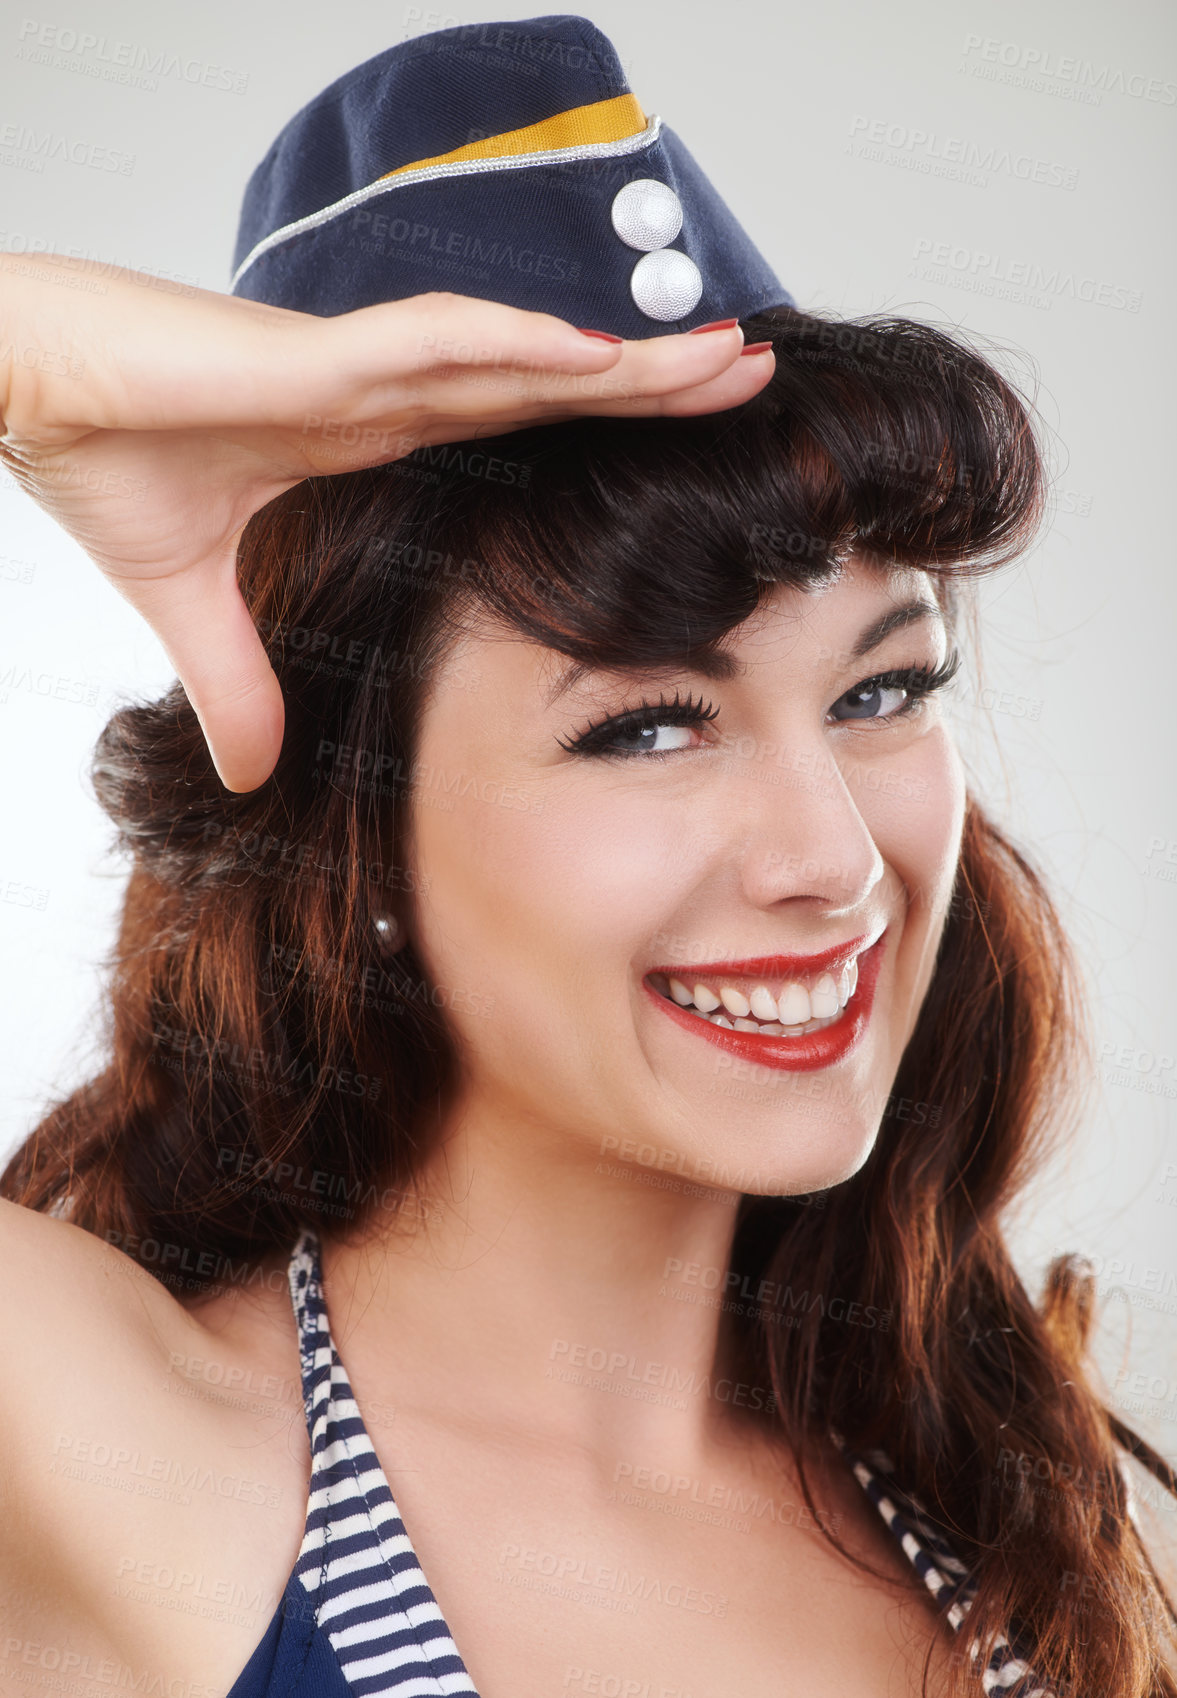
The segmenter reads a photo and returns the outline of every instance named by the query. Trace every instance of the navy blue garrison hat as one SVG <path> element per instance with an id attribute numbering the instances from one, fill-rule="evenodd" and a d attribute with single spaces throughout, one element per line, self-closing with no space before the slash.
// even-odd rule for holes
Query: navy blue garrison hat
<path id="1" fill-rule="evenodd" d="M 287 123 L 247 182 L 229 286 L 236 296 L 324 316 L 440 289 L 555 315 L 575 325 L 640 339 L 795 302 L 673 130 L 638 104 L 610 40 L 584 16 L 550 15 L 515 22 L 465 25 L 402 41 L 351 70 L 326 87 Z"/>

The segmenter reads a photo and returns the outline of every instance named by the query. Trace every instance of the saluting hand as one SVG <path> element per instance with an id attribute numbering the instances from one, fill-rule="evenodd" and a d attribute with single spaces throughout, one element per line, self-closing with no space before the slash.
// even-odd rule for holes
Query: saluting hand
<path id="1" fill-rule="evenodd" d="M 735 407 L 764 387 L 774 367 L 770 353 L 743 358 L 740 328 L 615 343 L 588 336 L 555 316 L 436 291 L 322 318 L 210 291 L 166 292 L 151 276 L 59 256 L 41 256 L 34 276 L 23 258 L 0 257 L 0 458 L 23 487 L 72 537 L 157 633 L 200 720 L 216 770 L 229 790 L 251 791 L 273 772 L 283 739 L 282 691 L 237 585 L 235 562 L 240 535 L 254 512 L 303 479 L 394 461 L 416 448 L 588 415 L 683 416 Z M 102 289 L 82 290 L 75 280 L 94 270 Z"/>

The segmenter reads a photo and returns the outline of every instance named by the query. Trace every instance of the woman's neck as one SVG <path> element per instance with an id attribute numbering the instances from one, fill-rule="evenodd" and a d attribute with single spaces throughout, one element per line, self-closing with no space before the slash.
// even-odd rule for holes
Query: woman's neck
<path id="1" fill-rule="evenodd" d="M 769 1388 L 744 1384 L 731 1376 L 730 1324 L 721 1306 L 740 1196 L 594 1155 L 574 1137 L 467 1116 L 436 1147 L 421 1176 L 419 1195 L 395 1195 L 353 1235 L 321 1231 L 323 1278 L 332 1332 L 343 1359 L 387 1364 L 389 1387 L 413 1387 L 412 1396 L 442 1419 L 478 1409 L 478 1421 L 550 1436 L 607 1457 L 638 1450 L 671 1461 L 700 1456 L 751 1413 L 771 1408 Z"/>

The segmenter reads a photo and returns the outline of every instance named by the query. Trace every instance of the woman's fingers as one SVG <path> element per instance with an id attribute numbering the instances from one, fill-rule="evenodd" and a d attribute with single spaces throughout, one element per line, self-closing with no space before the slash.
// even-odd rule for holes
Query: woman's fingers
<path id="1" fill-rule="evenodd" d="M 325 322 L 331 343 L 327 362 L 349 391 L 344 404 L 373 420 L 398 408 L 408 397 L 426 415 L 511 417 L 538 403 L 550 403 L 564 411 L 631 411 L 640 400 L 698 388 L 735 364 L 744 342 L 739 327 L 693 334 L 676 333 L 612 343 L 589 337 L 555 317 L 467 297 L 437 294 L 357 310 Z"/>
<path id="2" fill-rule="evenodd" d="M 504 385 L 559 383 L 567 376 L 582 378 L 591 393 L 594 382 L 624 363 L 652 388 L 661 389 L 703 382 L 736 357 L 744 341 L 738 327 L 688 336 L 680 333 L 616 342 L 587 334 L 557 317 L 475 297 L 436 292 L 358 309 L 318 322 L 329 340 L 328 362 L 354 385 L 379 383 L 385 377 L 419 378 L 432 376 L 443 382 L 452 374 L 469 370 Z"/>
<path id="3" fill-rule="evenodd" d="M 219 552 L 179 574 L 157 578 L 121 578 L 114 580 L 120 593 L 151 625 L 167 652 L 203 730 L 215 768 L 227 789 L 245 793 L 268 779 L 280 754 L 285 720 L 281 688 L 239 588 L 235 571 L 238 536 L 234 536 Z"/>
<path id="4" fill-rule="evenodd" d="M 616 343 L 586 335 L 557 317 L 440 290 L 325 318 L 202 290 L 178 296 L 143 286 L 135 272 L 107 268 L 100 296 L 35 282 L 10 270 L 0 254 L 0 281 L 13 322 L 30 324 L 38 342 L 66 352 L 68 371 L 33 364 L 8 370 L 7 430 L 39 447 L 65 446 L 87 431 L 242 431 L 271 436 L 270 451 L 278 468 L 296 477 L 398 458 L 414 446 L 414 431 L 439 418 L 501 421 L 530 418 L 536 402 L 561 411 L 645 415 L 673 409 L 648 405 L 656 397 L 702 398 L 702 387 L 736 365 L 744 339 L 737 327 L 694 335 L 678 333 Z M 722 384 L 720 406 L 734 405 L 756 390 L 746 371 L 733 372 L 732 388 Z M 89 262 L 50 256 L 46 264 L 66 275 L 87 269 Z"/>
<path id="5" fill-rule="evenodd" d="M 632 417 L 684 417 L 733 408 L 752 398 L 770 380 L 775 362 L 770 349 L 761 353 L 741 356 L 710 380 L 685 389 L 677 389 L 664 394 L 634 394 L 625 405 L 625 414 Z M 551 399 L 533 399 L 524 407 L 515 402 L 509 416 L 491 417 L 488 410 L 464 415 L 456 412 L 426 414 L 418 430 L 414 446 L 430 446 L 467 439 L 507 434 L 539 424 L 554 424 L 592 415 L 617 416 L 620 410 L 615 400 L 608 398 L 594 400 L 583 398 L 574 406 Z"/>
<path id="6" fill-rule="evenodd" d="M 775 368 L 775 357 L 769 348 L 759 352 L 743 351 L 733 362 L 710 378 L 695 385 L 644 398 L 638 405 L 642 416 L 680 417 L 728 409 L 749 400 L 769 382 Z M 646 400 L 653 404 L 647 413 Z"/>
<path id="7" fill-rule="evenodd" d="M 771 377 L 772 359 L 742 355 L 743 336 L 737 327 L 695 335 L 678 333 L 615 344 L 584 336 L 556 318 L 467 297 L 438 294 L 361 309 L 325 322 L 334 345 L 330 362 L 346 391 L 323 412 L 305 410 L 297 450 L 308 470 L 328 472 L 393 460 L 420 446 L 509 431 L 584 414 L 640 417 L 675 416 L 734 407 L 754 395 Z M 400 375 L 382 375 L 378 350 L 386 344 Z"/>

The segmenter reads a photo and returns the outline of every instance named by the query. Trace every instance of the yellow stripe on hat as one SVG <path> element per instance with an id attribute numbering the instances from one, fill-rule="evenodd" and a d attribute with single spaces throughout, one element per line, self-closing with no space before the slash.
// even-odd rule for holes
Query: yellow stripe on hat
<path id="1" fill-rule="evenodd" d="M 376 180 L 383 181 L 400 173 L 440 164 L 531 153 L 557 148 L 618 140 L 641 131 L 648 122 L 633 93 L 626 94 L 582 105 L 526 126 L 473 142 L 440 155 L 417 160 L 392 170 Z"/>

